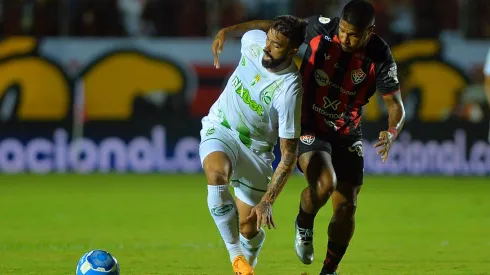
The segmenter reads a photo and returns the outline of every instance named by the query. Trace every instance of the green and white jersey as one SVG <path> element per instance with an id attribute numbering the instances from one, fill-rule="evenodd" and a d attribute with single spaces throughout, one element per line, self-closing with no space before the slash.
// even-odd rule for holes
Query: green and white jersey
<path id="1" fill-rule="evenodd" d="M 263 52 L 266 42 L 266 33 L 259 30 L 253 30 L 244 34 L 241 40 L 241 57 L 240 62 L 228 81 L 224 91 L 213 105 L 206 119 L 220 123 L 233 131 L 243 144 L 250 148 L 261 151 L 270 151 L 277 142 L 278 137 L 289 139 L 298 138 L 300 134 L 301 104 L 303 92 L 300 75 L 296 65 L 293 61 L 290 66 L 282 71 L 274 73 L 269 72 L 262 65 Z"/>

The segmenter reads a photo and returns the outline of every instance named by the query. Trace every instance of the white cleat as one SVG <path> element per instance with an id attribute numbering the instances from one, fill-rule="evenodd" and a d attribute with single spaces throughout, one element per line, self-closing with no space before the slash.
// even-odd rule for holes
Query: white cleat
<path id="1" fill-rule="evenodd" d="M 295 227 L 296 231 L 295 238 L 295 250 L 298 257 L 300 261 L 304 264 L 308 265 L 312 263 L 314 258 L 313 235 L 313 229 L 308 229 L 300 228 L 295 221 Z"/>

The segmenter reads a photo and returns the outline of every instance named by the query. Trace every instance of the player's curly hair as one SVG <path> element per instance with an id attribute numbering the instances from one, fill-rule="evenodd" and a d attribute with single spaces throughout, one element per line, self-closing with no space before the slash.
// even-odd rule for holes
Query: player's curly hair
<path id="1" fill-rule="evenodd" d="M 290 47 L 295 48 L 299 48 L 304 41 L 306 33 L 307 22 L 295 16 L 289 15 L 283 15 L 274 18 L 272 23 L 271 28 L 280 33 L 289 39 Z"/>
<path id="2" fill-rule="evenodd" d="M 375 20 L 375 13 L 373 5 L 371 3 L 364 0 L 352 0 L 345 5 L 342 11 L 341 19 L 358 28 L 363 30 L 370 27 L 374 26 Z"/>

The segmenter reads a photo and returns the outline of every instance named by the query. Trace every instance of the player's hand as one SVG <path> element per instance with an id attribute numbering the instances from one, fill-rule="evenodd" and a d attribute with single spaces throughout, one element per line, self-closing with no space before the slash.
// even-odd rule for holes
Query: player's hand
<path id="1" fill-rule="evenodd" d="M 257 230 L 260 230 L 261 226 L 266 226 L 266 224 L 269 229 L 271 229 L 271 227 L 276 228 L 272 215 L 272 204 L 269 202 L 261 201 L 260 203 L 253 208 L 252 209 L 251 213 L 248 217 L 249 220 L 254 218 L 254 216 L 256 217 L 257 221 Z"/>
<path id="2" fill-rule="evenodd" d="M 386 161 L 389 155 L 390 150 L 395 139 L 395 138 L 394 134 L 388 131 L 381 131 L 379 135 L 379 142 L 374 145 L 374 148 L 382 147 L 381 148 L 376 154 L 381 156 L 383 162 L 387 162 Z"/>
<path id="3" fill-rule="evenodd" d="M 220 67 L 218 54 L 219 55 L 223 49 L 224 44 L 226 37 L 224 29 L 221 29 L 216 35 L 212 44 L 212 50 L 214 58 L 214 65 L 218 70 Z"/>

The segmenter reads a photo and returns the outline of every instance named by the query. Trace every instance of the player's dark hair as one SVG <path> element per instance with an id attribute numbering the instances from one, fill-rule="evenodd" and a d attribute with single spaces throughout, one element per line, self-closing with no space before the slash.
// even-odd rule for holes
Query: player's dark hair
<path id="1" fill-rule="evenodd" d="M 342 9 L 341 19 L 354 26 L 358 28 L 363 30 L 370 27 L 374 25 L 375 21 L 375 15 L 374 8 L 372 4 L 364 0 L 352 0 L 344 6 L 343 11 Z"/>
<path id="2" fill-rule="evenodd" d="M 289 43 L 290 47 L 295 48 L 299 48 L 304 41 L 306 33 L 307 22 L 295 16 L 288 15 L 279 16 L 274 18 L 272 23 L 271 28 L 280 33 L 289 39 Z"/>

